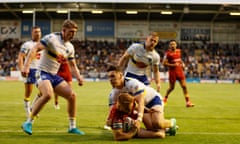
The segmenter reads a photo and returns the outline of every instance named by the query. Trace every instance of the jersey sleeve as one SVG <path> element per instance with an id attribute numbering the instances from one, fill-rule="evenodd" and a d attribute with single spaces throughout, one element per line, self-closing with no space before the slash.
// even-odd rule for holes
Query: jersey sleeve
<path id="1" fill-rule="evenodd" d="M 168 57 L 169 53 L 170 52 L 166 51 L 163 58 L 164 60 L 168 60 L 169 59 L 169 55 Z"/>
<path id="2" fill-rule="evenodd" d="M 130 95 L 131 93 L 134 97 L 135 96 L 144 92 L 144 88 L 139 81 L 135 79 L 132 79 L 128 81 L 127 85 Z"/>
<path id="3" fill-rule="evenodd" d="M 122 116 L 121 115 L 117 110 L 116 103 L 111 109 L 108 119 L 109 120 L 111 121 L 111 125 L 112 129 L 122 129 L 123 123 Z"/>
<path id="4" fill-rule="evenodd" d="M 46 47 L 48 47 L 50 40 L 53 35 L 51 34 L 47 34 L 49 35 L 46 35 L 40 40 L 41 44 L 42 44 Z"/>
<path id="5" fill-rule="evenodd" d="M 73 45 L 69 42 L 67 45 L 67 46 L 69 50 L 68 60 L 70 60 L 74 59 L 75 55 L 75 50 Z"/>
<path id="6" fill-rule="evenodd" d="M 127 53 L 132 56 L 133 56 L 136 50 L 137 46 L 137 44 L 134 44 L 130 45 L 131 46 L 127 49 Z"/>
<path id="7" fill-rule="evenodd" d="M 22 44 L 20 50 L 21 53 L 23 53 L 27 54 L 29 51 L 28 42 L 26 42 Z"/>
<path id="8" fill-rule="evenodd" d="M 117 99 L 118 94 L 119 96 L 119 91 L 114 88 L 113 88 L 109 95 L 109 106 L 110 106 L 116 103 Z"/>

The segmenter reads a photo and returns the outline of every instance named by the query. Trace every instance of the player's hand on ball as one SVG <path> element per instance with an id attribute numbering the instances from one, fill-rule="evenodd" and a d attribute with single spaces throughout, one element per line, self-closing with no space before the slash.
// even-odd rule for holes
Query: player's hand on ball
<path id="1" fill-rule="evenodd" d="M 134 129 L 134 120 L 130 117 L 126 116 L 128 117 L 124 117 L 123 122 L 123 131 L 125 132 L 129 132 L 133 127 Z"/>
<path id="2" fill-rule="evenodd" d="M 134 123 L 134 127 L 137 127 L 135 128 L 140 129 L 141 123 L 139 120 L 135 120 Z"/>

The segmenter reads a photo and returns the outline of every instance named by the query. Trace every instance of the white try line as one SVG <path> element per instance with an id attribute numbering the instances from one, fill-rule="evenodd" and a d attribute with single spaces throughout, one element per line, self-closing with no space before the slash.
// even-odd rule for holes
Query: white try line
<path id="1" fill-rule="evenodd" d="M 177 134 L 190 135 L 240 135 L 240 133 L 239 132 L 233 133 L 235 132 L 177 132 Z"/>
<path id="2" fill-rule="evenodd" d="M 235 132 L 237 133 L 233 132 L 177 132 L 177 135 L 240 135 L 240 132 Z M 67 133 L 67 131 L 61 130 L 48 130 L 50 131 L 46 130 L 35 130 L 34 129 L 33 134 L 36 133 L 47 133 L 45 134 L 54 133 L 52 134 L 57 133 L 55 134 L 60 133 Z M 99 134 L 103 133 L 103 131 L 107 133 L 110 133 L 110 130 L 106 130 L 102 129 L 102 130 L 100 129 L 99 131 L 93 130 L 83 131 L 87 134 L 85 135 L 90 134 Z M 16 131 L 8 130 L 0 130 L 0 133 L 25 133 L 21 130 L 14 130 Z"/>

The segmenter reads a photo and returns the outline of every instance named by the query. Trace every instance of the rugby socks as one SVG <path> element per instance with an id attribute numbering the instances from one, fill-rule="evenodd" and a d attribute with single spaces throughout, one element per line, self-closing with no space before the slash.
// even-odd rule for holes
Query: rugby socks
<path id="1" fill-rule="evenodd" d="M 74 128 L 76 128 L 76 118 L 74 117 L 70 117 L 69 120 L 69 128 L 70 130 Z"/>
<path id="2" fill-rule="evenodd" d="M 168 99 L 168 96 L 165 96 L 164 99 L 164 103 L 166 103 Z"/>
<path id="3" fill-rule="evenodd" d="M 189 96 L 186 96 L 185 99 L 186 102 L 189 102 Z"/>
<path id="4" fill-rule="evenodd" d="M 30 113 L 30 98 L 25 98 L 24 101 L 24 110 L 25 108 L 27 119 L 29 117 Z"/>
<path id="5" fill-rule="evenodd" d="M 163 101 L 166 106 L 167 102 L 168 96 L 165 96 L 163 100 Z"/>
<path id="6" fill-rule="evenodd" d="M 36 102 L 40 97 L 42 95 L 38 94 L 34 97 L 34 98 L 31 105 L 30 109 L 31 111 L 33 107 Z"/>
<path id="7" fill-rule="evenodd" d="M 58 101 L 55 101 L 55 106 L 59 105 L 58 104 Z"/>
<path id="8" fill-rule="evenodd" d="M 170 128 L 174 127 L 174 123 L 171 119 L 170 122 Z"/>
<path id="9" fill-rule="evenodd" d="M 37 117 L 35 116 L 33 116 L 31 112 L 27 120 L 28 123 L 33 123 L 35 118 Z"/>

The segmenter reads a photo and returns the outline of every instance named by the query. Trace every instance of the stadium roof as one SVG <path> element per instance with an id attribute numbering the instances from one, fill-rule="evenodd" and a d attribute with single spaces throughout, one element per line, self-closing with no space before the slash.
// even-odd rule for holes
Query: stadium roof
<path id="1" fill-rule="evenodd" d="M 103 3 L 164 3 L 168 2 L 167 3 L 190 4 L 240 4 L 239 0 L 200 0 L 202 1 L 196 0 L 21 0 L 22 3 L 29 2 L 86 2 Z M 20 2 L 17 0 L 1 0 L 0 4 L 1 3 L 3 3 Z"/>
<path id="2" fill-rule="evenodd" d="M 240 22 L 240 16 L 233 16 L 228 14 L 231 12 L 240 12 L 240 1 L 238 0 L 224 0 L 211 0 L 209 1 L 205 0 L 199 1 L 194 0 L 190 1 L 184 0 L 170 0 L 166 2 L 159 0 L 137 0 L 139 1 L 133 0 L 114 0 L 111 2 L 108 0 L 101 1 L 93 0 L 88 0 L 88 2 L 81 0 L 70 1 L 56 0 L 45 0 L 44 2 L 33 0 L 24 0 L 20 2 L 16 2 L 12 0 L 1 0 L 0 5 L 0 19 L 32 19 L 34 14 L 25 14 L 21 12 L 24 10 L 36 11 L 35 12 L 36 19 L 66 19 L 66 18 L 87 20 L 92 19 L 97 20 L 95 19 L 127 20 L 133 20 L 166 21 L 177 21 L 181 22 L 190 21 L 223 22 Z M 100 10 L 104 13 L 100 14 L 92 14 L 91 11 L 93 10 Z M 170 15 L 165 15 L 160 13 L 163 11 L 170 11 L 173 13 Z M 127 10 L 135 11 L 139 12 L 136 14 L 126 14 Z M 58 10 L 65 10 L 68 12 L 65 14 L 60 14 L 56 12 Z"/>

